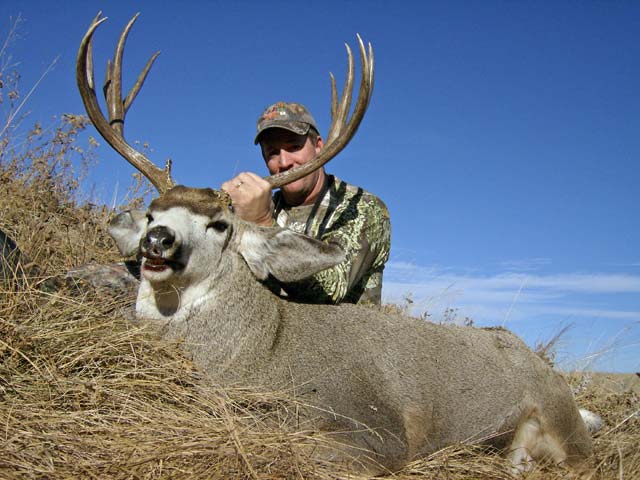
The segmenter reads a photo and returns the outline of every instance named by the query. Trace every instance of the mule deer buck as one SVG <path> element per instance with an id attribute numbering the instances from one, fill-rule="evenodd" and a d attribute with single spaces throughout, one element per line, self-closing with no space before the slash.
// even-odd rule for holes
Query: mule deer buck
<path id="1" fill-rule="evenodd" d="M 156 55 L 150 60 L 124 102 L 121 95 L 122 51 L 135 16 L 121 34 L 104 89 L 109 111 L 109 121 L 103 116 L 94 91 L 91 43 L 95 30 L 105 19 L 98 15 L 82 40 L 77 61 L 77 82 L 88 114 L 101 135 L 152 182 L 161 195 L 152 201 L 146 214 L 122 212 L 111 223 L 110 232 L 124 256 L 140 252 L 143 258 L 136 310 L 138 317 L 157 323 L 168 338 L 181 338 L 201 370 L 218 383 L 271 388 L 291 387 L 311 407 L 306 415 L 315 419 L 317 427 L 335 433 L 345 446 L 342 459 L 352 459 L 372 473 L 397 469 L 406 462 L 458 442 L 477 442 L 503 449 L 516 469 L 526 469 L 534 459 L 579 465 L 591 453 L 591 441 L 566 382 L 516 336 L 501 328 L 488 329 L 437 325 L 404 316 L 353 305 L 314 305 L 291 302 L 276 295 L 262 283 L 271 276 L 282 282 L 294 282 L 342 261 L 340 248 L 281 228 L 260 227 L 235 217 L 226 192 L 173 185 L 168 168 L 160 169 L 126 143 L 123 134 L 124 115 L 140 88 Z M 352 55 L 347 45 L 348 74 L 340 100 L 332 77 L 332 122 L 327 144 L 313 162 L 267 179 L 276 188 L 301 177 L 333 158 L 352 139 L 368 106 L 373 86 L 373 56 L 370 44 L 367 50 L 358 36 L 362 73 L 354 112 L 349 116 L 354 74 Z"/>

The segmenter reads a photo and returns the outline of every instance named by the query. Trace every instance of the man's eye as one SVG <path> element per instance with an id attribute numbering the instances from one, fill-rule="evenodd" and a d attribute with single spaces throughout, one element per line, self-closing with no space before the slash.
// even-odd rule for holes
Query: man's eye
<path id="1" fill-rule="evenodd" d="M 299 151 L 302 147 L 304 145 L 296 143 L 291 143 L 282 146 L 282 149 L 288 152 L 294 152 Z"/>

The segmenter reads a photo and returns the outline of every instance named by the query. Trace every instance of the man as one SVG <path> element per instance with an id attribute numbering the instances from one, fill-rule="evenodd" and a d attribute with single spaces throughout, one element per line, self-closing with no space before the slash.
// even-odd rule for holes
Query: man
<path id="1" fill-rule="evenodd" d="M 379 304 L 381 299 L 382 276 L 385 263 L 388 259 L 390 246 L 390 223 L 387 208 L 380 199 L 359 187 L 353 186 L 325 172 L 323 167 L 311 174 L 283 187 L 271 197 L 271 185 L 253 172 L 243 172 L 221 186 L 231 197 L 235 213 L 244 219 L 265 226 L 277 225 L 341 246 L 347 258 L 341 263 L 297 283 L 277 285 L 293 300 L 317 303 L 336 303 L 345 302 Z M 271 174 L 283 172 L 303 164 L 314 158 L 324 146 L 313 116 L 300 104 L 279 102 L 266 109 L 258 120 L 254 144 L 259 144 L 267 167 Z"/>

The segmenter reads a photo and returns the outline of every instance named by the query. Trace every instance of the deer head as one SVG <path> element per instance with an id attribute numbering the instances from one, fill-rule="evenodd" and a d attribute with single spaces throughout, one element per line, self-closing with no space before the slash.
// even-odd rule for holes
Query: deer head
<path id="1" fill-rule="evenodd" d="M 103 90 L 109 114 L 108 121 L 101 110 L 95 91 L 91 43 L 97 27 L 106 20 L 99 12 L 81 41 L 77 59 L 76 73 L 79 90 L 89 117 L 103 138 L 153 184 L 161 195 L 151 203 L 146 216 L 139 212 L 124 212 L 113 219 L 109 230 L 123 256 L 139 253 L 143 256 L 142 276 L 153 284 L 171 284 L 173 288 L 184 288 L 208 278 L 214 265 L 219 265 L 223 250 L 231 246 L 243 258 L 255 276 L 262 280 L 271 275 L 283 282 L 298 280 L 340 262 L 343 258 L 339 248 L 310 239 L 286 230 L 260 228 L 242 221 L 233 215 L 228 194 L 222 191 L 175 186 L 170 174 L 170 163 L 162 170 L 128 144 L 124 137 L 124 125 L 126 113 L 140 90 L 159 52 L 152 55 L 129 93 L 122 99 L 122 58 L 127 36 L 138 15 L 130 20 L 119 37 L 113 59 L 107 63 L 107 74 Z M 355 133 L 368 107 L 373 87 L 373 52 L 370 44 L 367 51 L 358 35 L 362 72 L 359 91 L 353 113 L 349 118 L 353 86 L 354 69 L 352 52 L 347 44 L 348 70 L 344 88 L 339 101 L 334 78 L 331 74 L 331 125 L 324 148 L 313 160 L 294 169 L 264 178 L 276 189 L 318 169 L 338 154 L 348 143 Z"/>
<path id="2" fill-rule="evenodd" d="M 126 211 L 115 217 L 108 229 L 124 256 L 136 251 L 138 246 L 143 257 L 142 274 L 145 280 L 159 288 L 165 285 L 173 289 L 184 289 L 193 285 L 201 285 L 206 288 L 234 266 L 223 258 L 223 253 L 229 250 L 242 256 L 254 276 L 263 281 L 270 275 L 283 282 L 290 282 L 299 280 L 342 261 L 343 257 L 340 248 L 293 232 L 286 229 L 260 227 L 242 220 L 235 216 L 229 208 L 226 197 L 212 189 L 197 189 L 177 185 L 151 202 L 146 216 L 140 215 L 139 211 Z"/>

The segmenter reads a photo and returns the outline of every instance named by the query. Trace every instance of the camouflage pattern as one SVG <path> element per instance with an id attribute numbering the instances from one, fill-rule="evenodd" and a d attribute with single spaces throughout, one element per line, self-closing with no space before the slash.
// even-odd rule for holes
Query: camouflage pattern
<path id="1" fill-rule="evenodd" d="M 389 256 L 390 246 L 390 221 L 387 208 L 379 198 L 361 188 L 349 184 L 333 176 L 329 176 L 329 187 L 318 205 L 306 205 L 295 207 L 289 207 L 284 204 L 281 192 L 274 194 L 274 218 L 278 225 L 340 246 L 346 254 L 346 259 L 336 266 L 318 273 L 302 281 L 281 286 L 288 296 L 295 300 L 314 303 L 339 303 L 343 302 L 380 304 L 383 272 L 384 265 Z"/>
<path id="2" fill-rule="evenodd" d="M 257 122 L 257 133 L 253 144 L 258 144 L 260 136 L 264 130 L 271 128 L 280 128 L 291 131 L 299 135 L 305 135 L 309 132 L 309 128 L 312 127 L 318 132 L 318 129 L 315 121 L 307 109 L 303 105 L 296 103 L 277 102 L 269 107 L 262 113 Z"/>

